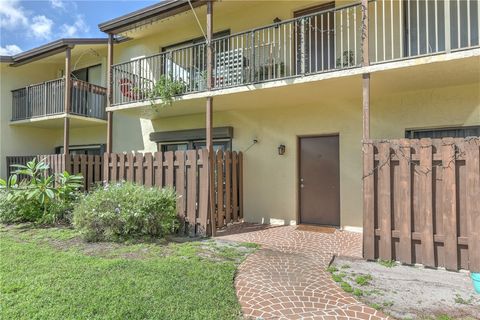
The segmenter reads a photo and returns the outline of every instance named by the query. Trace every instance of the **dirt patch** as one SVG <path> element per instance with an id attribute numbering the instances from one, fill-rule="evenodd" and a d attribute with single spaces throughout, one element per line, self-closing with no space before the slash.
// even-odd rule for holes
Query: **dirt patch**
<path id="1" fill-rule="evenodd" d="M 166 239 L 133 240 L 125 242 L 87 242 L 83 240 L 78 232 L 73 229 L 65 227 L 40 228 L 27 224 L 24 225 L 0 225 L 0 232 L 8 232 L 10 237 L 19 242 L 34 242 L 40 245 L 45 245 L 53 248 L 59 251 L 75 251 L 87 255 L 105 258 L 136 259 L 146 259 L 167 257 L 172 255 L 179 256 L 186 259 L 193 257 L 198 257 L 215 262 L 230 261 L 241 262 L 246 256 L 256 250 L 256 246 L 247 246 L 246 244 L 222 240 L 171 236 Z"/>
<path id="2" fill-rule="evenodd" d="M 426 319 L 441 316 L 445 319 L 480 319 L 480 296 L 474 292 L 468 273 L 464 272 L 453 272 L 385 263 L 369 262 L 357 259 L 336 257 L 330 268 L 333 278 L 343 288 L 351 292 L 365 303 L 383 311 L 398 319 Z"/>

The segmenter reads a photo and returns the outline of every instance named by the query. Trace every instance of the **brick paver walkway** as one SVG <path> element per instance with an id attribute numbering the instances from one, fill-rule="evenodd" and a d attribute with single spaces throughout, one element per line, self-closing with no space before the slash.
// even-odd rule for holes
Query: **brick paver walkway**
<path id="1" fill-rule="evenodd" d="M 323 233 L 308 231 L 301 231 L 295 226 L 270 227 L 250 224 L 231 225 L 227 230 L 222 231 L 217 234 L 218 238 L 227 240 L 258 243 L 262 248 L 247 258 L 240 266 L 235 281 L 236 291 L 245 316 L 257 319 L 354 319 L 374 320 L 389 319 L 378 311 L 364 305 L 352 296 L 346 293 L 333 282 L 326 268 L 334 255 L 361 256 L 361 234 L 338 231 L 331 233 Z"/>

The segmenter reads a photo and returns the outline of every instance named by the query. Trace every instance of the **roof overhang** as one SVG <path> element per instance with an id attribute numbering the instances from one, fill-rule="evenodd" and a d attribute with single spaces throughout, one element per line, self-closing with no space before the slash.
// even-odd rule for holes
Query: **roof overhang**
<path id="1" fill-rule="evenodd" d="M 0 56 L 0 63 L 10 63 L 14 62 L 13 58 L 11 57 L 13 56 Z"/>
<path id="2" fill-rule="evenodd" d="M 69 38 L 67 39 L 60 39 L 32 49 L 10 57 L 11 59 L 11 66 L 19 66 L 25 64 L 47 57 L 51 56 L 64 51 L 68 48 L 72 48 L 76 45 L 84 45 L 105 44 L 109 43 L 107 38 Z"/>
<path id="3" fill-rule="evenodd" d="M 99 24 L 99 29 L 104 32 L 111 34 L 118 34 L 158 20 L 164 19 L 171 16 L 184 12 L 190 9 L 190 5 L 188 0 L 165 0 L 158 3 L 105 22 Z M 197 7 L 206 3 L 206 0 L 190 0 L 193 7 Z"/>

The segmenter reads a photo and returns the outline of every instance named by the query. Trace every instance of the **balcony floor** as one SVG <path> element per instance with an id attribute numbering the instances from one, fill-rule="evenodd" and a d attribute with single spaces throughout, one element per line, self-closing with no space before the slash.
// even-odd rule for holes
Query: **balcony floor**
<path id="1" fill-rule="evenodd" d="M 26 126 L 43 128 L 54 129 L 59 128 L 63 128 L 64 122 L 65 114 L 59 114 L 57 115 L 52 115 L 41 117 L 27 119 L 23 120 L 11 121 L 10 124 L 12 126 Z M 93 126 L 106 125 L 107 122 L 108 121 L 96 118 L 73 115 L 69 115 L 70 121 L 70 127 L 73 128 L 91 127 Z"/>

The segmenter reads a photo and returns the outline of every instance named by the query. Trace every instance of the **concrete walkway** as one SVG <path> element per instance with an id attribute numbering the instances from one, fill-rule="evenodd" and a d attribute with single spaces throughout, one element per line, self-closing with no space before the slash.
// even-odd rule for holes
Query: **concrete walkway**
<path id="1" fill-rule="evenodd" d="M 354 319 L 374 320 L 387 319 L 382 313 L 364 305 L 352 296 L 346 293 L 333 282 L 326 268 L 334 255 L 353 256 L 361 256 L 361 234 L 338 231 L 328 233 L 303 230 L 296 226 L 269 227 L 261 225 L 245 224 L 231 226 L 217 234 L 218 238 L 227 240 L 258 243 L 262 248 L 246 259 L 241 265 L 235 280 L 236 292 L 246 318 L 261 319 Z"/>

